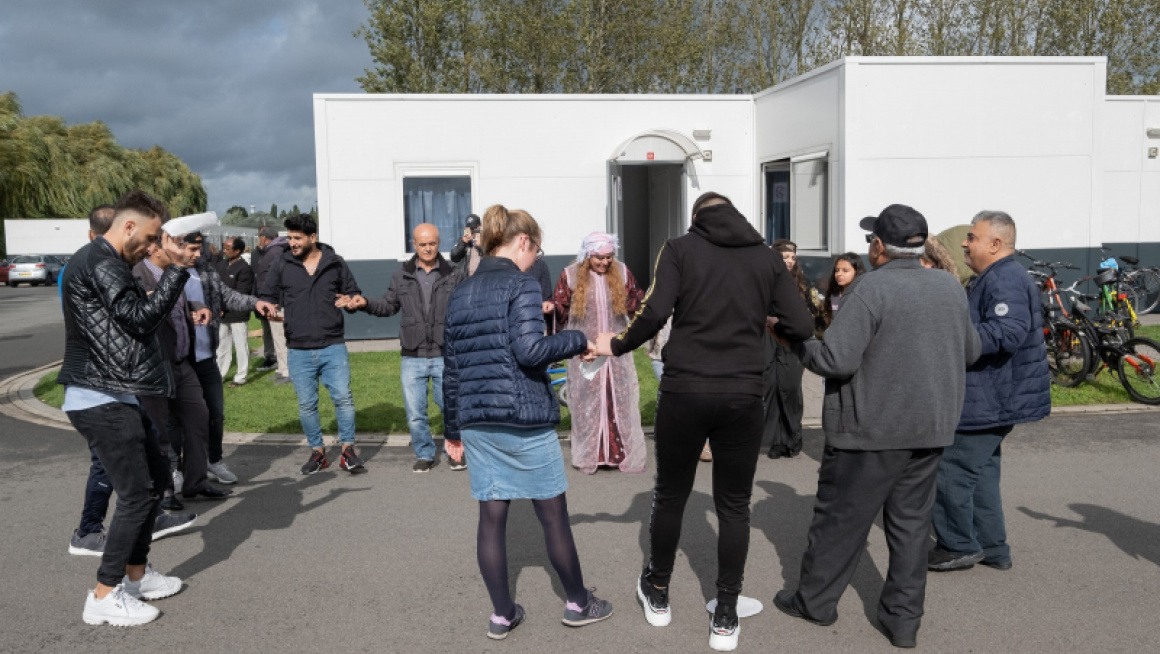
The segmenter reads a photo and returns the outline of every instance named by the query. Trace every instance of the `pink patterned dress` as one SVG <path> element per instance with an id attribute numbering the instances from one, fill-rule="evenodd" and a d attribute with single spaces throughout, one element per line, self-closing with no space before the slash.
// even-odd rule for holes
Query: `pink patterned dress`
<path id="1" fill-rule="evenodd" d="M 571 452 L 573 466 L 588 474 L 594 473 L 599 466 L 617 467 L 624 472 L 644 472 L 647 456 L 639 409 L 639 386 L 632 353 L 618 357 L 610 357 L 593 379 L 587 380 L 580 372 L 580 361 L 577 357 L 567 362 L 567 377 L 569 408 L 572 418 Z M 560 329 L 579 329 L 593 342 L 600 333 L 612 332 L 619 333 L 626 329 L 630 318 L 639 308 L 643 295 L 630 271 L 620 261 L 613 261 L 626 285 L 628 315 L 614 315 L 605 276 L 592 272 L 588 287 L 587 309 L 583 318 L 571 315 L 572 294 L 579 266 L 575 263 L 564 270 L 555 289 L 556 323 Z"/>

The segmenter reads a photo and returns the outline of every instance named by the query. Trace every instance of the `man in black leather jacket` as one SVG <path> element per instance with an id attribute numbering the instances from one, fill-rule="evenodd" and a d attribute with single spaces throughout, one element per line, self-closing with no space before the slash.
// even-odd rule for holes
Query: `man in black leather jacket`
<path id="1" fill-rule="evenodd" d="M 147 566 L 153 525 L 168 478 L 168 467 L 135 396 L 168 396 L 174 392 L 173 375 L 164 362 L 156 332 L 180 296 L 189 273 L 177 266 L 167 267 L 153 295 L 147 295 L 133 279 L 130 268 L 160 243 L 162 221 L 168 219 L 168 211 L 162 203 L 142 191 L 129 192 L 118 201 L 111 229 L 74 254 L 61 281 L 66 334 L 65 360 L 56 381 L 65 386 L 64 410 L 72 423 L 98 455 L 117 493 L 117 508 L 109 529 L 95 590 L 88 594 L 83 614 L 85 623 L 129 626 L 149 622 L 158 617 L 160 611 L 139 601 L 140 597 L 162 598 L 180 591 L 181 580 L 160 575 Z"/>

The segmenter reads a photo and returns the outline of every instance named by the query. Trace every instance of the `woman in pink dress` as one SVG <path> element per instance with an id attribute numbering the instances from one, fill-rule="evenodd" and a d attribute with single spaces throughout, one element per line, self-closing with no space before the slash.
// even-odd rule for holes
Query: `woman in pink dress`
<path id="1" fill-rule="evenodd" d="M 583 375 L 579 358 L 568 361 L 567 383 L 572 425 L 571 448 L 573 466 L 588 474 L 593 474 L 599 466 L 617 467 L 624 472 L 644 472 L 647 457 L 639 410 L 639 386 L 633 358 L 631 354 L 619 357 L 609 357 L 590 380 Z M 585 238 L 576 262 L 565 269 L 560 277 L 554 293 L 556 324 L 560 329 L 581 330 L 590 340 L 602 333 L 623 331 L 639 308 L 644 294 L 625 265 L 615 259 L 616 236 L 595 231 Z"/>

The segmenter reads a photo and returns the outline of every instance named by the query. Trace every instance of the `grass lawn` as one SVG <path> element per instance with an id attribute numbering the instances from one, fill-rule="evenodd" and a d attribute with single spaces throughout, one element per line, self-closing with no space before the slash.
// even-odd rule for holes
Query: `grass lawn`
<path id="1" fill-rule="evenodd" d="M 357 430 L 364 432 L 404 433 L 408 431 L 400 378 L 401 358 L 399 352 L 350 353 L 352 395 L 355 401 Z M 256 359 L 251 361 L 251 371 L 247 385 L 237 388 L 225 388 L 225 430 L 236 432 L 281 433 L 298 433 L 301 429 L 298 417 L 296 396 L 292 384 L 277 386 L 272 385 L 274 372 L 255 372 Z M 642 350 L 634 353 L 640 387 L 642 424 L 651 425 L 654 421 L 657 385 L 648 357 Z M 55 383 L 56 371 L 39 380 L 34 392 L 43 402 L 58 408 L 63 404 L 63 387 Z M 333 406 L 325 389 L 320 389 L 319 409 L 323 432 L 332 434 L 337 432 Z M 432 432 L 442 434 L 442 416 L 432 399 L 429 404 Z M 570 430 L 570 414 L 563 408 L 560 430 Z M 251 350 L 260 349 L 260 338 L 250 338 Z M 232 365 L 225 379 L 231 380 L 235 370 Z"/>
<path id="2" fill-rule="evenodd" d="M 351 353 L 352 392 L 355 400 L 357 429 L 366 432 L 407 433 L 407 426 L 400 379 L 400 355 L 396 352 Z M 227 432 L 296 433 L 300 431 L 295 394 L 292 385 L 272 386 L 273 372 L 258 373 L 252 366 L 249 382 L 243 387 L 225 390 Z M 1092 381 L 1073 388 L 1051 387 L 1053 406 L 1132 403 L 1114 372 L 1104 370 Z M 657 385 L 648 357 L 641 349 L 634 353 L 640 389 L 642 424 L 653 425 Z M 60 407 L 63 403 L 63 388 L 55 383 L 56 373 L 52 372 L 40 380 L 35 389 L 36 396 L 51 406 Z M 324 432 L 332 434 L 338 432 L 332 404 L 324 388 L 320 393 L 319 409 Z M 442 433 L 442 416 L 432 399 L 430 403 L 431 426 L 434 433 Z M 1139 328 L 1137 334 L 1160 341 L 1160 325 Z M 570 414 L 564 408 L 560 430 L 570 430 Z M 260 338 L 251 338 L 251 350 L 260 348 Z M 251 322 L 251 329 L 261 329 L 256 320 Z M 232 379 L 232 367 L 225 379 Z"/>

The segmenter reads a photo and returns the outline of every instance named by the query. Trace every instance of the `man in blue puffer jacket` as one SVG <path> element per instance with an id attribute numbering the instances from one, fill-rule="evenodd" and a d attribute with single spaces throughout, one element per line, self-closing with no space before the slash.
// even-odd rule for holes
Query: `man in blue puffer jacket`
<path id="1" fill-rule="evenodd" d="M 1010 570 L 1012 563 L 1005 528 L 1000 489 L 1001 443 L 1017 424 L 1040 420 L 1051 413 L 1049 370 L 1047 365 L 1039 291 L 1021 265 L 1014 261 L 1016 229 L 1013 219 L 1005 212 L 983 211 L 975 216 L 963 247 L 966 263 L 977 275 L 967 287 L 972 321 L 982 341 L 982 356 L 967 369 L 964 407 L 953 445 L 945 449 L 939 468 L 933 522 L 938 544 L 929 554 L 928 568 L 937 571 L 962 570 L 979 563 L 1000 570 Z"/>

